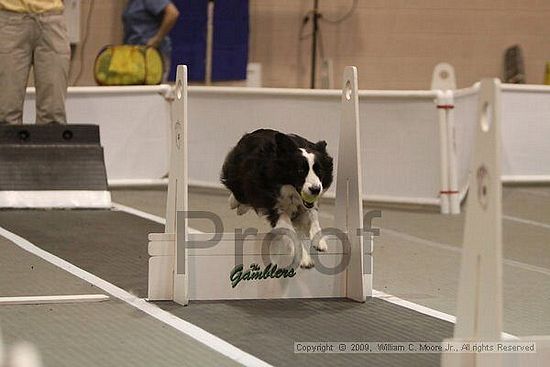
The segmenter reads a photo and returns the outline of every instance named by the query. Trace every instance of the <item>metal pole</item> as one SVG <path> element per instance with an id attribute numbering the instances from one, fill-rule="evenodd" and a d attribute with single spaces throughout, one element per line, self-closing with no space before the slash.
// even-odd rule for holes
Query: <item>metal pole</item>
<path id="1" fill-rule="evenodd" d="M 312 44 L 311 63 L 311 89 L 315 89 L 316 66 L 317 48 L 318 19 L 319 15 L 318 10 L 318 0 L 314 0 L 314 4 L 313 17 L 312 21 L 313 23 Z"/>
<path id="2" fill-rule="evenodd" d="M 212 81 L 212 60 L 213 38 L 213 28 L 214 6 L 214 0 L 208 0 L 207 21 L 207 29 L 206 48 L 205 71 L 205 85 L 211 85 Z"/>

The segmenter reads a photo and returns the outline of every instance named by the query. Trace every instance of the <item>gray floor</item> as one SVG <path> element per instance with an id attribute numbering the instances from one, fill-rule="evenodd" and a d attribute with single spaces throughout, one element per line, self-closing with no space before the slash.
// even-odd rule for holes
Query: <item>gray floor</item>
<path id="1" fill-rule="evenodd" d="M 341 299 L 324 300 L 284 300 L 262 301 L 194 302 L 185 307 L 172 303 L 158 303 L 161 307 L 215 335 L 219 336 L 247 352 L 277 366 L 287 365 L 322 364 L 329 361 L 331 365 L 359 365 L 367 363 L 374 366 L 384 366 L 389 363 L 396 366 L 439 366 L 439 355 L 391 355 L 343 354 L 331 356 L 327 359 L 319 355 L 305 357 L 293 353 L 293 343 L 303 341 L 347 341 L 351 340 L 381 342 L 404 341 L 440 341 L 452 335 L 452 324 L 378 299 L 371 299 L 363 304 Z M 120 211 L 78 210 L 8 210 L 0 212 L 0 223 L 2 227 L 29 240 L 39 247 L 142 298 L 146 296 L 148 270 L 145 240 L 148 232 L 160 232 L 160 225 Z M 91 317 L 101 324 L 100 313 L 95 314 L 92 306 L 73 309 L 75 314 L 82 313 L 83 320 Z M 32 314 L 33 324 L 40 325 L 40 317 Z M 47 330 L 53 326 L 48 320 L 40 327 Z M 14 324 L 22 324 L 17 317 Z M 34 309 L 39 315 L 42 310 Z M 24 322 L 21 327 L 29 328 Z M 50 350 L 53 345 L 46 345 Z"/>
<path id="2" fill-rule="evenodd" d="M 433 211 L 388 209 L 382 208 L 382 218 L 374 220 L 373 226 L 381 228 L 381 236 L 375 239 L 374 288 L 436 310 L 455 315 L 456 298 L 464 220 L 464 214 L 456 216 L 445 216 Z M 550 187 L 505 187 L 503 191 L 503 235 L 505 264 L 503 268 L 504 278 L 504 330 L 515 335 L 550 335 Z M 228 209 L 227 196 L 193 189 L 190 191 L 189 204 L 191 210 L 207 210 L 218 214 L 223 220 L 226 232 L 241 227 L 268 228 L 265 222 L 251 212 L 240 218 Z M 161 216 L 165 215 L 165 190 L 119 190 L 113 192 L 113 200 Z M 332 224 L 333 207 L 328 202 L 321 206 L 321 221 L 324 226 Z M 212 226 L 207 222 L 195 221 L 190 225 L 204 231 L 212 231 Z"/>
<path id="3" fill-rule="evenodd" d="M 452 335 L 453 324 L 374 298 L 363 304 L 347 300 L 336 299 L 320 300 L 279 300 L 215 302 L 196 302 L 184 307 L 171 303 L 160 306 L 180 317 L 197 325 L 229 341 L 236 346 L 276 366 L 404 366 L 440 366 L 440 354 L 294 354 L 293 349 L 293 342 L 310 342 L 328 341 L 333 342 L 352 341 L 389 342 L 430 341 L 439 342 Z"/>
<path id="4" fill-rule="evenodd" d="M 452 325 L 429 318 L 407 324 L 407 317 L 395 316 L 393 305 L 374 299 L 363 308 L 357 303 L 335 300 L 314 300 L 310 301 L 214 302 L 196 303 L 186 308 L 170 303 L 161 303 L 162 307 L 233 343 L 244 350 L 276 365 L 366 365 L 398 365 L 417 366 L 438 365 L 438 357 L 423 355 L 398 356 L 378 355 L 374 356 L 356 355 L 325 356 L 295 355 L 291 352 L 293 337 L 320 340 L 339 339 L 372 340 L 390 332 L 413 340 L 431 335 L 437 341 L 452 334 Z M 0 320 L 8 343 L 21 338 L 32 341 L 40 346 L 48 366 L 79 365 L 128 365 L 229 365 L 229 361 L 168 327 L 117 301 L 110 301 L 96 304 L 44 306 L 7 306 L 0 308 Z M 375 242 L 375 288 L 419 304 L 454 315 L 464 216 L 443 216 L 432 211 L 388 209 L 382 208 L 382 218 L 374 220 L 374 226 L 383 229 Z M 122 213 L 112 214 L 132 228 L 114 243 L 105 239 L 114 238 L 117 224 L 99 211 L 91 211 L 81 217 L 70 211 L 0 211 L 0 226 L 26 233 L 27 239 L 116 284 L 141 296 L 146 293 L 142 274 L 146 261 L 145 247 L 134 247 L 146 243 L 146 233 L 158 231 L 161 227 L 149 221 L 136 221 Z M 550 334 L 550 187 L 515 187 L 504 189 L 504 331 L 517 335 Z M 10 296 L 43 291 L 48 294 L 98 293 L 97 289 L 33 257 L 0 238 L 0 296 Z M 268 225 L 252 213 L 239 218 L 227 208 L 227 196 L 197 190 L 190 190 L 190 209 L 211 211 L 222 217 L 226 232 L 239 227 L 255 227 L 265 231 Z M 165 214 L 165 190 L 117 190 L 112 193 L 114 201 L 160 216 Z M 94 255 L 103 251 L 123 258 L 133 254 L 123 268 L 113 273 L 109 257 L 102 259 Z M 323 204 L 321 221 L 323 225 L 331 225 L 333 209 L 329 202 Z M 212 231 L 211 223 L 198 220 L 190 224 L 198 230 Z M 86 236 L 94 252 L 78 246 L 77 237 Z M 49 231 L 64 233 L 64 240 L 48 235 Z M 342 320 L 351 321 L 352 327 L 342 328 Z M 378 313 L 375 318 L 371 312 L 376 309 Z"/>
<path id="5" fill-rule="evenodd" d="M 0 306 L 0 324 L 4 341 L 9 346 L 21 341 L 33 342 L 39 350 L 45 367 L 104 366 L 233 366 L 237 364 L 202 344 L 124 303 L 115 298 L 104 302 L 79 304 L 9 305 Z M 19 247 L 0 237 L 0 297 L 19 296 L 91 294 L 104 293 L 92 285 L 19 248 Z"/>

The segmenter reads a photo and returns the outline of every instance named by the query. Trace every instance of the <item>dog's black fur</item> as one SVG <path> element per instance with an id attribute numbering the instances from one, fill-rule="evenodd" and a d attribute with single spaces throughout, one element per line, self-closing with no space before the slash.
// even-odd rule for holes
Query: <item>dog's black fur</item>
<path id="1" fill-rule="evenodd" d="M 221 181 L 232 193 L 235 199 L 240 203 L 254 208 L 257 213 L 267 215 L 272 227 L 276 226 L 280 212 L 276 207 L 281 195 L 281 188 L 286 185 L 291 185 L 299 195 L 304 187 L 304 183 L 310 168 L 307 160 L 304 156 L 301 148 L 314 155 L 315 159 L 313 170 L 322 183 L 322 190 L 326 191 L 331 185 L 333 178 L 333 160 L 327 152 L 325 140 L 313 143 L 297 135 L 285 134 L 271 129 L 261 129 L 244 135 L 228 155 L 222 168 Z M 311 205 L 303 201 L 304 209 L 312 209 Z M 292 219 L 297 213 L 288 213 Z"/>

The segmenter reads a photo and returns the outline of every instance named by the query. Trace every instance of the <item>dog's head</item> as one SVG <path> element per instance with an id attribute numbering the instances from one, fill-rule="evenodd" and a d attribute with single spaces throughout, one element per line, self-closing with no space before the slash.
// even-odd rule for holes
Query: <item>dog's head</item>
<path id="1" fill-rule="evenodd" d="M 277 148 L 277 154 L 279 165 L 278 170 L 282 176 L 281 178 L 286 184 L 290 184 L 304 197 L 316 198 L 330 187 L 333 179 L 333 160 L 327 152 L 326 148 L 327 144 L 324 140 L 316 143 L 312 143 L 298 136 L 279 133 L 275 137 Z M 303 202 L 308 207 L 313 207 L 312 200 Z"/>

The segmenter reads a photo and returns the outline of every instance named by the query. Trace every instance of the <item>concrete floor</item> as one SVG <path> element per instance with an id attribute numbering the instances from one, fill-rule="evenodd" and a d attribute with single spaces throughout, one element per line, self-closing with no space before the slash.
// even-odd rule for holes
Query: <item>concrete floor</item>
<path id="1" fill-rule="evenodd" d="M 373 227 L 381 228 L 381 236 L 375 239 L 374 274 L 374 288 L 424 306 L 454 315 L 455 309 L 464 220 L 464 215 L 446 216 L 431 211 L 390 209 L 381 208 L 383 217 L 374 220 Z M 504 282 L 504 331 L 518 336 L 550 334 L 550 187 L 514 187 L 503 189 L 504 231 Z M 225 232 L 230 232 L 236 228 L 254 227 L 262 231 L 269 230 L 266 222 L 252 213 L 239 217 L 228 209 L 226 194 L 190 189 L 189 204 L 191 210 L 206 210 L 217 214 L 222 218 Z M 113 201 L 163 217 L 165 213 L 166 191 L 162 189 L 149 190 L 116 190 L 112 192 Z M 321 208 L 321 225 L 327 226 L 332 224 L 333 205 L 324 202 Z M 191 222 L 191 226 L 202 231 L 210 232 L 214 229 L 209 222 L 197 220 Z"/>

